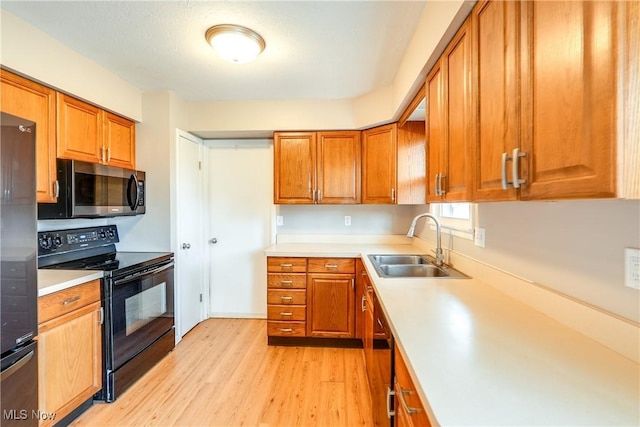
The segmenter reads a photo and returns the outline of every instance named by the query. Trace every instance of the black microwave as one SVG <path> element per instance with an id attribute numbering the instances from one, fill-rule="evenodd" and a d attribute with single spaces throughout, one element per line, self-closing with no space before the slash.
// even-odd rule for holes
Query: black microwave
<path id="1" fill-rule="evenodd" d="M 67 159 L 57 159 L 57 177 L 59 188 L 57 203 L 38 203 L 38 219 L 61 219 L 110 217 L 145 214 L 145 172 Z"/>

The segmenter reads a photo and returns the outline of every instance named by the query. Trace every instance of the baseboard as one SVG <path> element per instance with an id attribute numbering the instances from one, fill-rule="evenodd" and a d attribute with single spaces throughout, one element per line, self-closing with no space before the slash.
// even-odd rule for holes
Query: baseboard
<path id="1" fill-rule="evenodd" d="M 219 312 L 214 312 L 209 314 L 209 318 L 238 318 L 261 319 L 267 319 L 267 313 L 241 313 Z"/>
<path id="2" fill-rule="evenodd" d="M 636 323 L 544 286 L 513 274 L 457 252 L 451 250 L 448 254 L 451 265 L 470 276 L 487 284 L 559 322 L 636 362 L 640 362 L 640 325 Z M 434 244 L 414 237 L 413 244 L 426 251 L 434 250 Z"/>

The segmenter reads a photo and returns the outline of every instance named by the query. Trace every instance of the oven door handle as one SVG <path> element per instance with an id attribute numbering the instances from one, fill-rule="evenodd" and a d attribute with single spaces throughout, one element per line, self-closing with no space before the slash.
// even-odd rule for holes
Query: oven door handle
<path id="1" fill-rule="evenodd" d="M 133 280 L 137 280 L 152 276 L 170 268 L 173 268 L 175 263 L 172 261 L 165 265 L 149 271 L 140 272 L 129 275 L 119 279 L 114 280 L 113 284 L 116 286 L 123 283 L 129 282 Z"/>

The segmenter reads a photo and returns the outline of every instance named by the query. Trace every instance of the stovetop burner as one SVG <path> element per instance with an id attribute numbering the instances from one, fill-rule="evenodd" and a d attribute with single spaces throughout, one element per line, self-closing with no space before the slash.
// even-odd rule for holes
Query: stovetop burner
<path id="1" fill-rule="evenodd" d="M 114 277 L 129 273 L 136 270 L 144 269 L 152 265 L 165 262 L 173 257 L 173 253 L 159 252 L 117 252 L 115 245 L 119 239 L 116 225 L 105 226 L 43 232 L 38 233 L 39 244 L 38 261 L 38 268 L 64 269 L 71 270 L 101 270 L 105 272 L 105 277 Z"/>

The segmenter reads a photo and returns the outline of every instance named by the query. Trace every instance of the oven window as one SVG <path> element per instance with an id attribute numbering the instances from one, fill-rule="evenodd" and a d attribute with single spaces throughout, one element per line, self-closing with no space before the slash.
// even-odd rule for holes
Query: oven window
<path id="1" fill-rule="evenodd" d="M 162 283 L 133 296 L 130 297 L 125 300 L 126 336 L 130 335 L 155 319 L 164 315 L 167 311 L 167 299 L 166 282 Z"/>

